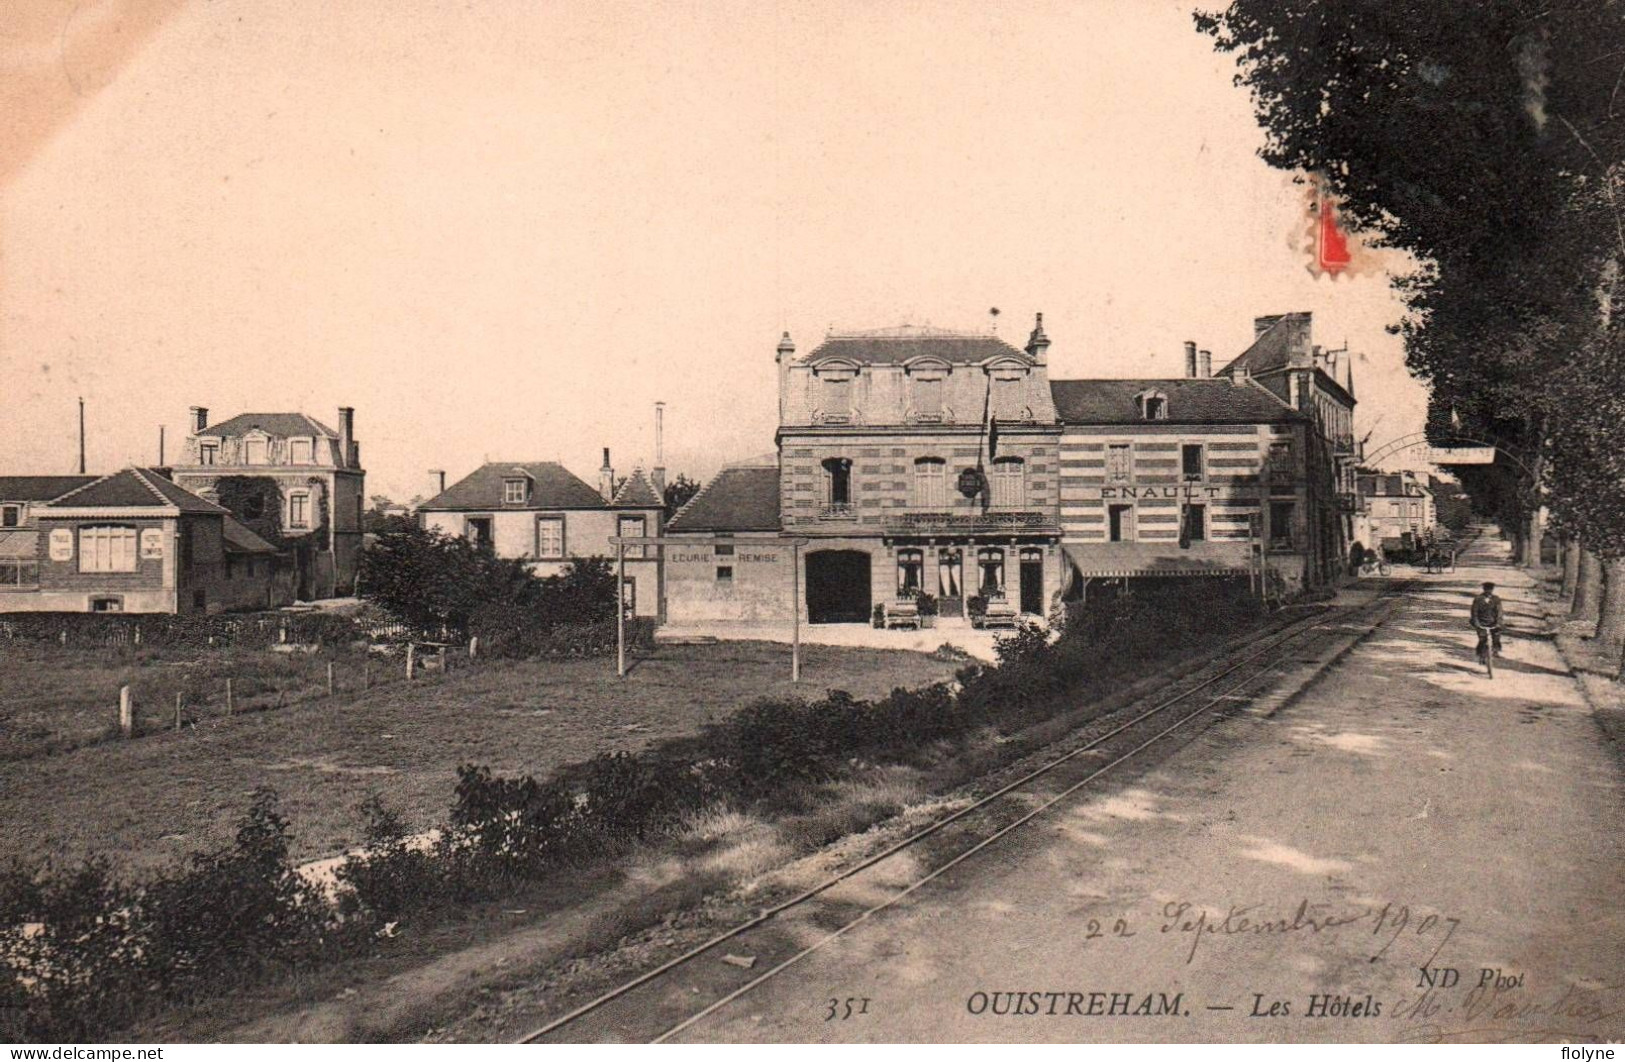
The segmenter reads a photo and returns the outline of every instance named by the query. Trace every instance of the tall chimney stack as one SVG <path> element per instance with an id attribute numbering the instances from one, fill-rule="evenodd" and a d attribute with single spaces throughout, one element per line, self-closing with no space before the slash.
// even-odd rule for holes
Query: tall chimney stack
<path id="1" fill-rule="evenodd" d="M 78 398 L 79 415 L 79 453 L 78 470 L 80 475 L 86 474 L 86 444 L 84 401 L 82 397 Z"/>
<path id="2" fill-rule="evenodd" d="M 1194 378 L 1197 374 L 1197 346 L 1195 341 L 1186 340 L 1184 344 L 1185 364 L 1185 377 Z"/>
<path id="3" fill-rule="evenodd" d="M 446 473 L 444 469 L 432 469 L 428 471 L 431 476 L 436 477 L 436 495 L 444 493 Z"/>
<path id="4" fill-rule="evenodd" d="M 161 468 L 165 466 L 165 426 L 160 424 L 159 429 L 158 462 L 158 467 Z"/>
<path id="5" fill-rule="evenodd" d="M 663 416 L 665 403 L 658 400 L 655 404 L 655 462 L 651 474 L 652 484 L 656 493 L 663 498 L 666 484 L 666 470 L 664 465 L 663 446 Z"/>
<path id="6" fill-rule="evenodd" d="M 354 438 L 354 407 L 338 407 L 340 441 L 340 451 L 341 461 L 344 467 L 357 467 L 359 463 Z"/>
<path id="7" fill-rule="evenodd" d="M 208 408 L 193 405 L 190 409 L 192 420 L 192 433 L 196 434 L 205 430 L 208 425 Z"/>
<path id="8" fill-rule="evenodd" d="M 614 499 L 614 472 L 610 459 L 610 451 L 609 447 L 603 447 L 603 463 L 600 470 L 600 493 L 606 504 Z"/>
<path id="9" fill-rule="evenodd" d="M 1206 350 L 1202 350 L 1198 352 L 1197 369 L 1196 376 L 1203 378 L 1211 377 L 1212 373 L 1212 355 L 1210 351 Z"/>

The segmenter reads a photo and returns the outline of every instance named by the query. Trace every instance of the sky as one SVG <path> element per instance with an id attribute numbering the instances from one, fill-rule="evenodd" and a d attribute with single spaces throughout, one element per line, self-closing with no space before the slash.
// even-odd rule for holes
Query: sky
<path id="1" fill-rule="evenodd" d="M 1384 257 L 1373 254 L 1359 276 L 1316 277 L 1308 270 L 1306 191 L 1256 158 L 1262 138 L 1231 62 L 1193 29 L 1190 4 L 1147 0 L 1076 2 L 486 3 L 378 0 L 12 0 L 0 30 L 0 470 L 17 475 L 71 472 L 77 465 L 76 399 L 86 400 L 90 471 L 155 463 L 161 424 L 173 459 L 194 404 L 217 420 L 245 411 L 302 410 L 335 427 L 337 406 L 353 406 L 370 492 L 402 500 L 429 492 L 433 467 L 459 479 L 484 460 L 558 460 L 593 483 L 604 445 L 621 471 L 654 461 L 653 403 L 666 402 L 666 467 L 696 477 L 774 451 L 775 347 L 785 330 L 804 354 L 827 332 L 910 324 L 969 330 L 991 327 L 1019 347 L 1042 310 L 1054 378 L 1181 375 L 1186 338 L 1227 362 L 1250 343 L 1255 315 L 1311 310 L 1317 343 L 1355 351 L 1356 429 L 1371 449 L 1421 428 L 1426 393 L 1406 375 Z"/>

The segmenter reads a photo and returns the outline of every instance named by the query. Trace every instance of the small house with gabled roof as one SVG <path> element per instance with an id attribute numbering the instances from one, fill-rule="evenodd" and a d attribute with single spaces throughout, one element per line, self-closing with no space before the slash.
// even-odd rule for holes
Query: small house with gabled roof
<path id="1" fill-rule="evenodd" d="M 596 489 L 557 462 L 488 461 L 417 508 L 424 528 L 465 537 L 494 551 L 498 556 L 525 559 L 536 574 L 546 576 L 561 573 L 573 559 L 597 556 L 614 561 L 617 553 L 612 537 L 654 537 L 662 534 L 664 505 L 648 474 L 638 468 L 617 487 L 607 448 Z M 625 582 L 623 594 L 637 616 L 659 617 L 663 595 L 659 550 L 648 546 L 625 546 Z"/>
<path id="2" fill-rule="evenodd" d="M 173 483 L 162 470 L 132 467 L 107 476 L 87 478 L 51 499 L 30 506 L 30 526 L 8 532 L 8 547 L 17 535 L 31 536 L 31 556 L 24 558 L 22 549 L 11 549 L 17 568 L 29 567 L 29 583 L 0 591 L 0 611 L 71 611 L 165 613 L 203 613 L 272 607 L 292 600 L 288 580 L 282 577 L 277 548 L 234 520 L 228 510 Z"/>

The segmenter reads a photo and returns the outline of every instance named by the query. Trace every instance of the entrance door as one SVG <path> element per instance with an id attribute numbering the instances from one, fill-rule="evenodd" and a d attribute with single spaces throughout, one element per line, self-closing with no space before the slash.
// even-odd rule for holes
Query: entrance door
<path id="1" fill-rule="evenodd" d="M 814 623 L 868 623 L 871 617 L 871 566 L 869 553 L 853 550 L 826 550 L 809 553 L 806 558 L 806 594 L 809 622 Z"/>
<path id="2" fill-rule="evenodd" d="M 945 548 L 938 551 L 938 585 L 939 615 L 958 617 L 963 615 L 963 548 Z"/>
<path id="3" fill-rule="evenodd" d="M 1038 615 L 1043 615 L 1043 567 L 1042 552 L 1038 550 L 1023 549 L 1020 556 L 1020 608 L 1023 613 Z"/>

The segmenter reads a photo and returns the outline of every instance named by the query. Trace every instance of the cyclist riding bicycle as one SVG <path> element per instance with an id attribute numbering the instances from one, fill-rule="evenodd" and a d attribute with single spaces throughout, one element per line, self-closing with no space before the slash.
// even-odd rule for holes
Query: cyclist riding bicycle
<path id="1" fill-rule="evenodd" d="M 1495 584 L 1485 581 L 1481 594 L 1474 597 L 1470 611 L 1470 623 L 1478 633 L 1478 652 L 1482 657 L 1488 641 L 1496 657 L 1501 656 L 1501 627 L 1503 619 L 1502 600 L 1494 594 Z"/>

